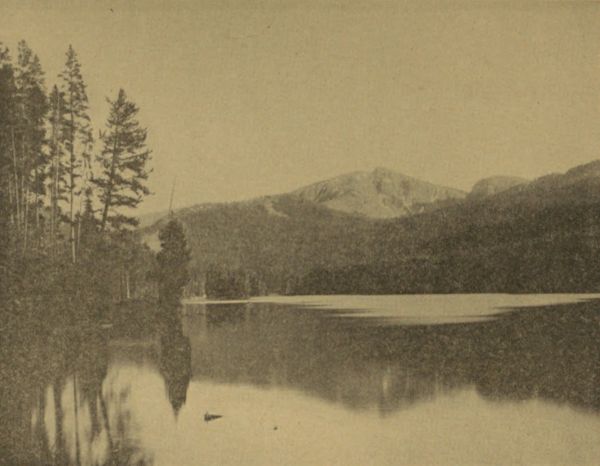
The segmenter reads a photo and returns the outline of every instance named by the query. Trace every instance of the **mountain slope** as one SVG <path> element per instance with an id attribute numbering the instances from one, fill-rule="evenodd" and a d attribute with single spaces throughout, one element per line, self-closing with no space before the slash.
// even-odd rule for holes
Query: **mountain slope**
<path id="1" fill-rule="evenodd" d="M 192 267 L 196 275 L 201 275 L 214 268 L 229 270 L 246 270 L 258 275 L 268 286 L 269 291 L 284 291 L 289 279 L 306 273 L 315 267 L 330 266 L 338 267 L 350 263 L 369 263 L 369 254 L 374 248 L 369 239 L 377 237 L 373 232 L 377 221 L 336 211 L 290 195 L 258 198 L 251 201 L 212 205 L 201 208 L 192 208 L 176 212 L 175 216 L 183 223 L 192 255 Z M 157 232 L 167 222 L 166 218 L 141 231 L 143 240 L 156 250 L 158 246 Z"/>
<path id="2" fill-rule="evenodd" d="M 334 210 L 357 214 L 374 218 L 390 218 L 404 216 L 422 212 L 425 204 L 433 203 L 450 199 L 462 199 L 467 195 L 462 191 L 455 189 L 436 185 L 383 168 L 377 168 L 370 172 L 356 172 L 313 184 L 299 189 L 291 193 L 299 198 L 320 204 Z"/>
<path id="3" fill-rule="evenodd" d="M 433 212 L 391 221 L 381 225 L 369 265 L 348 266 L 347 270 L 316 269 L 303 279 L 297 291 L 303 293 L 316 289 L 323 293 L 346 292 L 350 289 L 357 293 L 450 292 L 577 292 L 600 291 L 600 160 L 571 169 L 565 174 L 553 174 L 481 199 L 470 200 Z"/>
<path id="4" fill-rule="evenodd" d="M 514 187 L 528 183 L 530 181 L 521 177 L 503 176 L 495 176 L 491 177 L 485 178 L 476 183 L 467 197 L 470 199 L 479 199 L 502 192 Z"/>
<path id="5" fill-rule="evenodd" d="M 193 268 L 199 280 L 212 267 L 234 270 L 243 269 L 259 276 L 270 292 L 315 293 L 406 293 L 429 292 L 556 292 L 600 290 L 600 161 L 570 169 L 566 174 L 553 174 L 485 197 L 458 200 L 439 209 L 401 218 L 374 219 L 329 209 L 326 203 L 307 200 L 296 194 L 267 197 L 242 203 L 218 204 L 187 209 L 175 214 L 184 224 L 193 256 Z M 164 220 L 142 231 L 147 241 L 155 237 Z"/>

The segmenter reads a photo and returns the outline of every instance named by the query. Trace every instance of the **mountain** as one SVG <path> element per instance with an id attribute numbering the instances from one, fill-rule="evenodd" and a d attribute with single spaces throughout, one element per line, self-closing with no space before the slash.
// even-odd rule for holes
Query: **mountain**
<path id="1" fill-rule="evenodd" d="M 600 160 L 571 169 L 563 174 L 552 174 L 481 197 L 473 196 L 444 204 L 435 203 L 421 213 L 393 218 L 372 218 L 332 209 L 325 199 L 345 199 L 340 190 L 332 197 L 315 198 L 316 187 L 308 187 L 312 197 L 300 190 L 286 195 L 271 196 L 244 202 L 198 206 L 174 213 L 184 225 L 193 257 L 193 268 L 199 293 L 203 279 L 214 267 L 229 271 L 244 271 L 260 278 L 268 292 L 305 294 L 326 293 L 513 292 L 600 291 Z M 141 231 L 147 242 L 156 242 L 157 231 L 167 220 L 162 220 Z M 346 185 L 339 181 L 323 183 L 326 187 Z M 349 178 L 370 178 L 353 174 Z"/>
<path id="2" fill-rule="evenodd" d="M 422 212 L 427 204 L 454 199 L 463 199 L 467 193 L 456 189 L 440 186 L 398 173 L 385 168 L 377 168 L 370 172 L 357 172 L 336 177 L 328 180 L 315 183 L 292 192 L 291 194 L 305 200 L 317 203 L 331 209 L 376 218 L 387 218 L 400 217 Z"/>
<path id="3" fill-rule="evenodd" d="M 271 207 L 273 202 L 282 197 L 295 197 L 302 201 L 314 203 L 333 210 L 373 218 L 388 218 L 399 217 L 421 212 L 444 205 L 444 202 L 462 199 L 468 194 L 457 189 L 437 185 L 379 167 L 370 172 L 355 172 L 318 182 L 281 195 L 267 196 L 236 203 L 242 205 L 263 204 L 273 213 Z M 139 218 L 139 229 L 147 228 L 168 215 L 167 211 L 145 214 Z M 178 214 L 185 215 L 191 212 L 216 206 L 230 205 L 231 203 L 214 203 L 212 204 L 201 204 L 177 210 Z"/>
<path id="4" fill-rule="evenodd" d="M 369 264 L 348 265 L 345 270 L 332 268 L 316 268 L 301 280 L 296 293 L 344 293 L 351 289 L 353 293 L 510 292 L 530 293 L 547 292 L 600 292 L 600 160 L 574 168 L 563 174 L 552 174 L 480 199 L 470 199 L 435 211 L 394 220 L 381 224 Z"/>
<path id="5" fill-rule="evenodd" d="M 495 176 L 491 177 L 485 178 L 476 183 L 467 197 L 470 199 L 478 199 L 499 193 L 514 187 L 528 183 L 530 181 L 521 177 L 503 176 Z"/>

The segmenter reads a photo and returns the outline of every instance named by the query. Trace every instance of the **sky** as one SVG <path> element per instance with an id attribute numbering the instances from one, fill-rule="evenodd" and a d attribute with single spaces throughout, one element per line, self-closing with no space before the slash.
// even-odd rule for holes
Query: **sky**
<path id="1" fill-rule="evenodd" d="M 172 185 L 175 181 L 174 207 L 206 202 L 230 201 L 283 192 L 344 173 L 383 167 L 433 182 L 467 190 L 482 177 L 501 174 L 533 178 L 600 158 L 600 3 L 583 1 L 358 1 L 258 1 L 56 0 L 50 1 L 0 0 L 0 40 L 13 49 L 21 38 L 40 56 L 49 89 L 64 65 L 66 48 L 71 44 L 80 57 L 95 130 L 103 129 L 108 109 L 105 97 L 115 97 L 120 87 L 140 106 L 139 120 L 149 131 L 148 143 L 153 152 L 150 187 L 154 194 L 139 207 L 142 214 L 167 209 Z"/>

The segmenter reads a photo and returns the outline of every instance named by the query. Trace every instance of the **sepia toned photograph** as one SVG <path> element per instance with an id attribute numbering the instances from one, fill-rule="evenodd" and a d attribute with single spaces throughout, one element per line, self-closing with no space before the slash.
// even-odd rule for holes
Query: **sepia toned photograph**
<path id="1" fill-rule="evenodd" d="M 600 466 L 600 1 L 577 0 L 0 0 L 0 466 L 548 466 Z"/>

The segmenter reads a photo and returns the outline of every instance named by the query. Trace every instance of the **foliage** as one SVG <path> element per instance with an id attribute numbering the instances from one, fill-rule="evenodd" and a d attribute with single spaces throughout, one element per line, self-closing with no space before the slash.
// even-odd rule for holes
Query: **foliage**
<path id="1" fill-rule="evenodd" d="M 157 278 L 159 290 L 159 302 L 164 305 L 179 301 L 183 294 L 183 290 L 189 279 L 188 264 L 190 260 L 190 256 L 182 224 L 176 220 L 172 219 L 166 225 L 159 233 L 161 248 L 157 255 Z"/>
<path id="2" fill-rule="evenodd" d="M 125 92 L 121 89 L 116 100 L 108 101 L 110 105 L 110 114 L 106 124 L 107 132 L 102 136 L 103 148 L 97 159 L 101 168 L 101 172 L 99 176 L 94 177 L 93 182 L 100 191 L 99 196 L 103 206 L 100 227 L 103 231 L 109 225 L 117 231 L 125 226 L 137 226 L 137 218 L 122 213 L 123 208 L 136 208 L 149 191 L 145 183 L 149 174 L 147 163 L 151 153 L 146 147 L 147 130 L 141 127 L 136 118 L 139 109 L 134 103 L 128 100 Z"/>
<path id="3" fill-rule="evenodd" d="M 62 81 L 60 89 L 64 98 L 64 110 L 66 117 L 62 123 L 63 127 L 58 132 L 61 137 L 61 142 L 69 156 L 67 164 L 68 176 L 70 237 L 72 261 L 76 261 L 77 254 L 76 247 L 76 224 L 77 200 L 86 189 L 91 168 L 90 163 L 93 141 L 90 117 L 88 113 L 88 101 L 85 84 L 82 77 L 80 63 L 74 50 L 70 44 L 66 54 L 66 61 L 64 70 L 59 76 Z"/>
<path id="4" fill-rule="evenodd" d="M 68 217 L 64 217 L 65 203 L 68 203 L 69 183 L 67 177 L 69 172 L 66 157 L 66 151 L 64 146 L 64 142 L 68 136 L 66 134 L 68 126 L 67 116 L 67 107 L 65 101 L 64 93 L 60 92 L 55 84 L 49 96 L 49 105 L 50 109 L 48 117 L 50 129 L 49 152 L 49 159 L 48 175 L 49 179 L 48 188 L 50 192 L 51 226 L 53 239 L 60 221 L 67 221 Z"/>
<path id="5" fill-rule="evenodd" d="M 72 47 L 68 49 L 65 70 L 59 75 L 60 85 L 54 85 L 49 95 L 45 93 L 43 72 L 39 59 L 22 40 L 18 45 L 16 60 L 12 60 L 7 48 L 0 44 L 0 297 L 0 310 L 5 322 L 13 319 L 38 322 L 44 326 L 96 323 L 110 317 L 110 309 L 115 302 L 134 299 L 155 297 L 156 293 L 151 278 L 151 271 L 155 269 L 154 256 L 134 233 L 118 229 L 107 232 L 102 231 L 95 204 L 98 197 L 88 179 L 91 173 L 93 144 L 86 89 L 81 73 L 81 66 Z M 147 156 L 134 167 L 140 173 Z M 45 303 L 52 311 L 41 313 Z M 142 200 L 139 195 L 133 208 Z"/>

